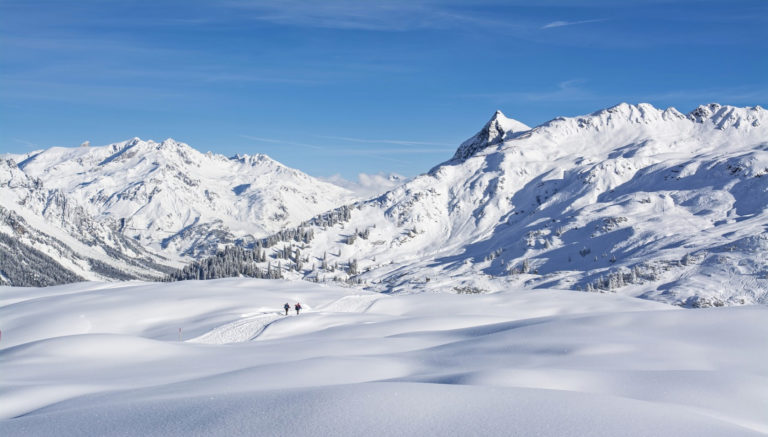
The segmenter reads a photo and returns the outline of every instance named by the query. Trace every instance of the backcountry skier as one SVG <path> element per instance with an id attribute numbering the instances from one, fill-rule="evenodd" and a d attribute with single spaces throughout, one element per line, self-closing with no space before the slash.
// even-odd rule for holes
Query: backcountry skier
<path id="1" fill-rule="evenodd" d="M 301 304 L 297 302 L 294 306 L 295 310 L 297 315 L 299 315 L 299 313 L 302 308 Z"/>
<path id="2" fill-rule="evenodd" d="M 287 316 L 290 308 L 290 304 L 286 302 L 283 307 L 285 311 L 285 315 Z"/>

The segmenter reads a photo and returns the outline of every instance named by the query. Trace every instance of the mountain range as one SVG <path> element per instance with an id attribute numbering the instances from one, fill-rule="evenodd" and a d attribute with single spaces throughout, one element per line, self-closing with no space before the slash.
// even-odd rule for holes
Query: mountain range
<path id="1" fill-rule="evenodd" d="M 317 180 L 261 155 L 228 158 L 200 152 L 170 139 L 159 143 L 137 140 L 91 148 L 56 148 L 21 156 L 5 156 L 0 189 L 5 215 L 22 213 L 32 190 L 56 194 L 73 205 L 67 219 L 59 214 L 44 223 L 71 235 L 90 235 L 62 224 L 74 215 L 103 236 L 93 247 L 109 245 L 132 260 L 142 258 L 167 268 L 153 270 L 157 276 L 192 259 L 198 260 L 166 277 L 174 279 L 205 278 L 237 274 L 352 283 L 382 292 L 423 291 L 482 293 L 515 286 L 619 293 L 693 307 L 768 302 L 768 114 L 760 107 L 742 108 L 712 104 L 701 106 L 687 114 L 646 104 L 622 104 L 583 116 L 560 117 L 533 128 L 497 112 L 479 132 L 460 145 L 449 160 L 391 190 L 367 200 L 358 199 L 347 190 Z M 0 230 L 5 239 L 40 250 L 42 243 L 22 239 L 8 220 Z M 221 251 L 227 245 L 245 249 Z M 36 234 L 31 223 L 25 235 Z"/>
<path id="2" fill-rule="evenodd" d="M 11 280 L 6 276 L 5 282 L 17 285 L 49 285 L 65 281 L 88 279 L 161 279 L 172 269 L 201 256 L 212 254 L 227 245 L 252 245 L 255 240 L 355 198 L 349 190 L 327 183 L 285 166 L 264 155 L 226 157 L 211 153 L 203 154 L 185 144 L 168 139 L 160 143 L 135 139 L 100 147 L 52 148 L 23 155 L 4 155 L 1 164 L 0 193 L 5 224 L 0 233 L 7 245 L 0 271 L 17 271 L 14 260 L 23 254 L 39 251 L 56 259 L 72 275 L 53 280 Z M 118 259 L 106 258 L 116 270 L 125 270 L 125 274 L 107 275 L 93 269 L 89 260 L 101 259 L 105 250 L 114 251 Z M 143 265 L 139 272 L 133 272 L 129 265 L 146 256 L 153 260 L 153 266 Z M 93 254 L 79 249 L 72 240 L 85 240 Z M 34 268 L 34 261 L 24 264 L 27 271 L 42 270 Z M 24 228 L 13 225 L 24 219 Z M 92 236 L 94 232 L 101 236 L 102 241 Z M 26 275 L 31 278 L 43 272 Z"/>

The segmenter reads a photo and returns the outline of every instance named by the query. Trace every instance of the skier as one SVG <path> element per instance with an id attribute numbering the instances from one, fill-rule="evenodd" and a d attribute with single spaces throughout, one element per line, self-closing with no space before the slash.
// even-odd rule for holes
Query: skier
<path id="1" fill-rule="evenodd" d="M 286 302 L 283 307 L 285 311 L 285 315 L 287 316 L 290 308 L 290 304 Z"/>
<path id="2" fill-rule="evenodd" d="M 297 315 L 299 315 L 299 313 L 302 308 L 301 304 L 297 302 L 294 306 L 295 310 Z"/>

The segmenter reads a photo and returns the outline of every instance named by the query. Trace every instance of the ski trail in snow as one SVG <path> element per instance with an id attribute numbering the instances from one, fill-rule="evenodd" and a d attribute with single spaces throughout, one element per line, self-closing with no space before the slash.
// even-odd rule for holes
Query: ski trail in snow
<path id="1" fill-rule="evenodd" d="M 357 295 L 345 296 L 319 308 L 322 312 L 366 312 L 374 302 L 383 297 L 383 295 L 377 294 L 367 294 L 363 295 Z"/>
<path id="2" fill-rule="evenodd" d="M 281 314 L 273 313 L 268 313 L 240 319 L 230 323 L 217 327 L 210 331 L 187 341 L 192 343 L 215 344 L 224 344 L 248 341 L 259 335 L 269 324 L 278 319 L 285 317 Z"/>
<path id="3" fill-rule="evenodd" d="M 208 332 L 187 341 L 192 343 L 215 344 L 223 344 L 250 341 L 256 338 L 273 322 L 286 316 L 279 313 L 262 313 L 254 316 L 246 317 L 217 327 Z M 374 302 L 383 296 L 374 294 L 375 295 L 359 295 L 345 296 L 319 308 L 318 310 L 324 312 L 366 312 Z M 306 307 L 304 312 L 314 312 Z"/>

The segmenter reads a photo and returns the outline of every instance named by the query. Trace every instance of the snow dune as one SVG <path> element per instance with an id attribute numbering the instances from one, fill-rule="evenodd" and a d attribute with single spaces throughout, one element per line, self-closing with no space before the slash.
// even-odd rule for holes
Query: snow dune
<path id="1" fill-rule="evenodd" d="M 3 375 L 0 391 L 0 434 L 9 436 L 184 435 L 317 435 L 543 435 L 708 436 L 768 434 L 768 325 L 765 305 L 689 310 L 622 296 L 552 290 L 513 290 L 483 295 L 416 294 L 380 295 L 359 290 L 286 281 L 230 279 L 159 284 L 140 283 L 108 284 L 88 283 L 38 289 L 0 288 L 0 359 Z M 283 317 L 282 304 L 300 301 L 307 311 Z"/>

